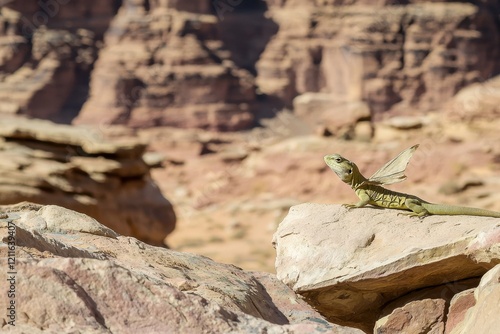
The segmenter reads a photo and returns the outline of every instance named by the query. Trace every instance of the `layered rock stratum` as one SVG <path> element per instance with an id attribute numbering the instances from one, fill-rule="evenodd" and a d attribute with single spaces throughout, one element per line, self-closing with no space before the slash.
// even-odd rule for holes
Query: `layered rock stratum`
<path id="1" fill-rule="evenodd" d="M 147 145 L 136 139 L 111 140 L 105 138 L 101 132 L 82 127 L 55 124 L 48 121 L 4 117 L 0 123 L 0 204 L 11 204 L 23 201 L 28 201 L 44 204 L 57 204 L 90 215 L 121 234 L 135 237 L 151 244 L 164 245 L 164 239 L 175 227 L 176 217 L 171 203 L 164 197 L 150 175 L 150 166 L 142 159 Z"/>
<path id="2" fill-rule="evenodd" d="M 197 0 L 186 3 L 179 1 L 125 1 L 105 3 L 77 0 L 68 3 L 52 0 L 46 3 L 14 2 L 5 5 L 0 13 L 2 46 L 0 61 L 0 113 L 20 114 L 69 121 L 76 117 L 75 123 L 126 124 L 137 128 L 164 125 L 221 130 L 239 130 L 253 126 L 263 116 L 271 114 L 285 106 L 299 108 L 302 119 L 336 128 L 338 119 L 364 120 L 388 115 L 440 111 L 459 90 L 471 84 L 481 84 L 500 72 L 500 23 L 498 19 L 500 8 L 495 0 L 462 2 L 408 1 L 238 1 L 234 2 Z"/>

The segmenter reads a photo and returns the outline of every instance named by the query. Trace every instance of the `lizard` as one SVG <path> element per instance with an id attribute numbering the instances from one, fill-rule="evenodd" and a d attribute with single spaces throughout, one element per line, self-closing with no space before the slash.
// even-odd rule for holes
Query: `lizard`
<path id="1" fill-rule="evenodd" d="M 414 145 L 386 164 L 380 169 L 369 179 L 364 177 L 355 163 L 345 158 L 338 154 L 326 155 L 324 158 L 325 163 L 335 172 L 342 181 L 350 185 L 360 200 L 354 204 L 343 204 L 348 208 L 360 208 L 369 204 L 374 206 L 393 209 L 401 209 L 411 212 L 403 213 L 411 216 L 424 217 L 430 215 L 461 215 L 484 216 L 500 218 L 500 212 L 468 207 L 431 203 L 413 195 L 398 192 L 382 187 L 383 184 L 389 184 L 400 182 L 406 178 L 404 172 L 411 156 L 419 145 Z"/>

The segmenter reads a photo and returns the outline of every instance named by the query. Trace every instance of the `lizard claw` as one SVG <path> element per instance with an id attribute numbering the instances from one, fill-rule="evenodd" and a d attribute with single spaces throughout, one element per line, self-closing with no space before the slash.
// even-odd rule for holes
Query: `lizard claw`
<path id="1" fill-rule="evenodd" d="M 398 212 L 397 215 L 402 215 L 412 217 L 416 217 L 420 219 L 421 219 L 425 216 L 414 212 Z"/>
<path id="2" fill-rule="evenodd" d="M 356 205 L 352 204 L 342 204 L 342 206 L 348 210 L 349 210 L 356 207 Z"/>

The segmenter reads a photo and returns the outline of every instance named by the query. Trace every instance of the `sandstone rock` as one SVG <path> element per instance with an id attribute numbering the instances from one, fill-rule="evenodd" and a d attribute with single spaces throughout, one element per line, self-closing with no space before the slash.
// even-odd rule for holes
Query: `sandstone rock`
<path id="1" fill-rule="evenodd" d="M 89 98 L 75 122 L 77 123 L 122 124 L 145 127 L 163 125 L 182 127 L 195 127 L 222 130 L 237 130 L 250 127 L 253 123 L 253 116 L 249 105 L 255 98 L 253 78 L 250 73 L 235 66 L 221 43 L 215 16 L 181 11 L 187 9 L 179 3 L 167 2 L 153 2 L 149 11 L 140 5 L 135 5 L 133 1 L 125 1 L 105 37 L 106 46 L 101 51 L 92 76 Z"/>
<path id="2" fill-rule="evenodd" d="M 500 319 L 497 317 L 500 297 L 500 265 L 497 265 L 483 276 L 479 285 L 474 292 L 475 305 L 472 306 L 467 312 L 463 321 L 459 323 L 451 330 L 450 334 L 481 333 L 495 333 L 498 329 L 500 325 Z M 497 234 L 497 248 L 499 243 Z"/>
<path id="3" fill-rule="evenodd" d="M 396 117 L 392 117 L 385 122 L 387 125 L 396 129 L 403 130 L 417 129 L 422 127 L 425 123 L 428 123 L 425 118 L 413 116 L 394 116 Z"/>
<path id="4" fill-rule="evenodd" d="M 456 296 L 461 294 L 466 289 L 479 285 L 479 278 L 472 278 L 417 290 L 394 300 L 384 307 L 380 316 L 374 328 L 374 332 L 381 333 L 419 333 L 423 332 L 436 333 L 443 333 L 445 328 L 445 323 L 447 328 L 451 325 L 449 316 L 451 311 L 448 311 L 450 303 Z"/>
<path id="5" fill-rule="evenodd" d="M 358 122 L 371 120 L 371 113 L 368 105 L 360 101 L 355 102 L 340 100 L 331 94 L 313 93 L 305 93 L 293 99 L 294 110 L 298 117 L 302 119 L 313 127 L 326 127 L 330 132 L 339 137 L 350 138 L 354 137 L 355 128 Z"/>
<path id="6" fill-rule="evenodd" d="M 450 102 L 449 115 L 452 119 L 465 121 L 469 121 L 477 119 L 483 119 L 490 120 L 497 119 L 500 114 L 500 75 L 484 82 L 472 84 L 460 90 L 453 98 Z"/>
<path id="7" fill-rule="evenodd" d="M 349 210 L 336 205 L 303 204 L 291 208 L 288 215 L 280 225 L 273 239 L 277 252 L 276 267 L 278 278 L 305 297 L 307 301 L 331 321 L 371 331 L 383 305 L 409 292 L 419 289 L 482 275 L 496 264 L 500 256 L 498 246 L 499 227 L 497 218 L 464 216 L 431 216 L 420 220 L 413 217 L 399 216 L 397 211 L 368 208 Z"/>
<path id="8" fill-rule="evenodd" d="M 38 28 L 45 26 L 51 29 L 64 29 L 70 32 L 74 32 L 79 29 L 91 30 L 101 38 L 103 33 L 108 27 L 110 21 L 117 11 L 116 3 L 110 2 L 94 1 L 74 0 L 70 1 L 64 0 L 46 0 L 48 1 L 25 2 L 13 1 L 5 4 L 1 10 L 10 9 L 19 13 L 21 17 L 18 23 L 19 32 L 25 37 L 29 37 L 36 32 Z"/>
<path id="9" fill-rule="evenodd" d="M 423 332 L 435 334 L 443 333 L 444 329 L 444 321 L 445 301 L 439 299 L 435 300 L 431 299 L 425 299 L 418 301 L 412 302 L 401 308 L 396 309 L 388 316 L 379 320 L 376 325 L 374 332 L 379 333 L 395 334 L 400 333 L 419 333 Z"/>
<path id="10" fill-rule="evenodd" d="M 70 1 L 48 0 L 49 1 L 25 2 L 12 1 L 3 5 L 0 14 L 0 38 L 2 45 L 0 49 L 0 114 L 20 114 L 66 122 L 75 116 L 88 94 L 88 78 L 97 54 L 98 43 L 107 27 L 116 10 L 112 2 L 103 3 L 92 1 Z"/>
<path id="11" fill-rule="evenodd" d="M 16 327 L 9 326 L 10 319 L 3 313 L 0 328 L 15 333 L 37 333 L 43 331 L 103 333 L 116 333 L 140 331 L 152 332 L 201 333 L 241 332 L 296 333 L 360 333 L 359 330 L 329 324 L 288 289 L 269 274 L 251 274 L 233 266 L 214 262 L 208 258 L 151 246 L 130 237 L 120 236 L 91 219 L 80 214 L 57 206 L 26 205 L 0 208 L 5 213 L 0 220 L 0 265 L 7 267 L 7 247 L 9 227 L 15 226 L 16 252 L 16 298 Z M 1 297 L 0 304 L 5 309 L 10 300 Z M 6 280 L 2 280 L 1 288 L 5 288 Z"/>
<path id="12" fill-rule="evenodd" d="M 339 100 L 367 102 L 376 116 L 388 111 L 397 114 L 411 114 L 411 108 L 425 111 L 439 109 L 460 89 L 474 82 L 481 81 L 499 72 L 499 27 L 495 17 L 500 9 L 494 1 L 489 1 L 490 10 L 468 3 L 459 3 L 420 1 L 410 1 L 408 5 L 398 5 L 393 1 L 368 1 L 270 1 L 270 14 L 280 27 L 279 31 L 266 47 L 256 66 L 258 74 L 255 81 L 262 92 L 281 98 L 285 105 L 290 106 L 293 98 L 309 92 L 328 94 Z M 472 54 L 470 50 L 483 50 Z"/>
<path id="13" fill-rule="evenodd" d="M 468 289 L 456 294 L 451 301 L 450 306 L 447 317 L 447 321 L 445 330 L 445 334 L 450 333 L 458 324 L 462 322 L 466 314 L 467 310 L 474 306 L 476 302 L 474 296 L 474 289 Z"/>
<path id="14" fill-rule="evenodd" d="M 12 118 L 5 118 L 0 125 L 0 203 L 5 204 L 29 201 L 45 204 L 57 204 L 89 215 L 99 220 L 120 234 L 132 236 L 156 245 L 163 245 L 163 240 L 175 227 L 175 215 L 171 204 L 163 196 L 150 177 L 149 166 L 141 159 L 147 145 L 136 140 L 111 141 L 106 139 L 97 131 L 85 128 L 54 124 L 47 121 Z"/>
<path id="15" fill-rule="evenodd" d="M 95 59 L 94 39 L 91 33 L 85 30 L 80 30 L 74 33 L 62 30 L 49 30 L 45 28 L 37 29 L 30 41 L 26 38 L 19 36 L 12 40 L 10 36 L 4 37 L 10 45 L 6 48 L 9 52 L 0 63 L 0 68 L 5 67 L 9 72 L 5 73 L 5 77 L 0 83 L 0 114 L 20 114 L 42 118 L 57 118 L 61 116 L 62 109 L 69 107 L 68 103 L 73 103 L 73 94 L 79 83 L 78 72 L 88 71 Z M 12 58 L 18 58 L 24 54 L 25 63 L 18 62 L 14 65 Z M 26 53 L 25 49 L 31 49 L 31 54 Z"/>
<path id="16" fill-rule="evenodd" d="M 344 1 L 211 1 L 138 1 L 134 0 L 103 2 L 78 0 L 70 1 L 48 0 L 34 3 L 12 1 L 2 7 L 0 24 L 0 113 L 28 115 L 69 122 L 80 112 L 77 123 L 126 124 L 138 127 L 165 125 L 223 130 L 239 130 L 253 126 L 258 118 L 284 106 L 291 107 L 295 97 L 310 93 L 324 94 L 344 103 L 366 103 L 376 117 L 385 112 L 406 114 L 418 109 L 426 111 L 439 109 L 460 89 L 470 84 L 483 81 L 500 71 L 498 15 L 500 8 L 495 0 L 483 1 L 480 6 L 475 4 L 416 0 L 395 6 L 395 1 L 354 0 Z M 96 52 L 103 45 L 97 62 Z M 485 103 L 491 109 L 495 104 Z"/>

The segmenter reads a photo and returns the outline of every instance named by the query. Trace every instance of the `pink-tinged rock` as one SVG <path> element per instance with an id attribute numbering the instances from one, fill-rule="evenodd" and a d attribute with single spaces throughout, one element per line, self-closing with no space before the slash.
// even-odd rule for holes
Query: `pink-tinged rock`
<path id="1" fill-rule="evenodd" d="M 497 218 L 466 216 L 430 216 L 422 219 L 399 215 L 398 210 L 384 210 L 370 207 L 349 210 L 339 205 L 302 204 L 291 208 L 289 213 L 279 227 L 273 238 L 277 253 L 276 266 L 277 277 L 300 294 L 330 321 L 371 331 L 383 305 L 403 295 L 415 290 L 479 276 L 494 266 L 500 257 L 498 242 L 499 227 Z"/>
<path id="2" fill-rule="evenodd" d="M 500 326 L 499 310 L 500 292 L 500 265 L 497 265 L 483 276 L 479 285 L 474 292 L 475 305 L 469 308 L 466 312 L 464 319 L 456 325 L 449 333 L 454 334 L 483 333 L 497 333 Z"/>
<path id="3" fill-rule="evenodd" d="M 180 2 L 155 2 L 148 11 L 130 1 L 125 1 L 105 37 L 106 45 L 101 51 L 93 72 L 90 85 L 90 95 L 74 123 L 79 124 L 126 124 L 136 127 L 146 127 L 162 125 L 181 127 L 194 127 L 216 130 L 238 130 L 250 127 L 253 123 L 254 117 L 249 105 L 255 98 L 254 78 L 249 72 L 238 67 L 231 61 L 230 54 L 224 47 L 217 26 L 217 17 L 213 15 L 201 15 L 193 13 L 207 10 L 197 5 L 184 5 Z"/>
<path id="4" fill-rule="evenodd" d="M 108 2 L 76 0 L 69 1 L 48 0 L 46 1 L 9 1 L 2 3 L 0 38 L 2 46 L 0 52 L 0 70 L 2 77 L 0 84 L 0 114 L 20 114 L 32 117 L 55 119 L 66 122 L 79 110 L 87 94 L 88 86 L 87 78 L 97 57 L 98 44 L 117 10 L 115 2 Z"/>
<path id="5" fill-rule="evenodd" d="M 10 320 L 5 312 L 0 316 L 0 330 L 15 333 L 64 332 L 97 333 L 286 333 L 334 333 L 361 334 L 359 330 L 330 324 L 289 289 L 270 274 L 246 272 L 234 266 L 215 262 L 205 257 L 173 251 L 148 245 L 133 238 L 120 236 L 89 217 L 60 207 L 26 204 L 13 207 L 0 207 L 0 266 L 7 268 L 9 233 L 15 230 L 16 245 L 15 284 L 16 321 L 14 327 L 9 324 Z M 7 292 L 9 283 L 2 274 L 0 289 Z M 0 298 L 0 307 L 5 310 L 10 299 Z"/>
<path id="6" fill-rule="evenodd" d="M 399 308 L 397 308 L 390 314 L 378 320 L 374 332 L 387 334 L 410 333 L 420 333 L 439 334 L 443 333 L 445 325 L 444 320 L 446 306 L 444 299 L 424 299 L 411 302 Z"/>
<path id="7" fill-rule="evenodd" d="M 500 112 L 500 74 L 486 81 L 473 84 L 461 89 L 453 98 L 450 102 L 450 108 L 448 108 L 448 114 L 453 119 L 461 121 L 469 121 L 480 118 L 494 120 L 498 119 Z"/>
<path id="8" fill-rule="evenodd" d="M 475 288 L 469 289 L 456 294 L 451 301 L 447 317 L 445 332 L 445 334 L 451 333 L 456 326 L 464 320 L 466 313 L 470 308 L 475 306 L 476 302 L 474 295 Z"/>
<path id="9" fill-rule="evenodd" d="M 344 99 L 340 99 L 331 94 L 319 93 L 304 93 L 293 100 L 295 114 L 307 124 L 315 128 L 325 128 L 336 136 L 352 138 L 354 135 L 354 130 L 358 122 L 363 121 L 368 121 L 372 118 L 369 106 L 365 103 L 360 101 L 348 101 Z"/>
<path id="10" fill-rule="evenodd" d="M 471 287 L 476 287 L 479 283 L 479 278 L 471 278 L 416 290 L 394 300 L 385 306 L 375 325 L 373 332 L 380 333 L 442 333 L 448 324 L 449 319 L 447 315 L 449 308 L 450 302 L 456 295 L 460 295 L 464 291 L 470 291 Z"/>
<path id="11" fill-rule="evenodd" d="M 307 93 L 323 93 L 348 102 L 364 101 L 368 104 L 376 116 L 389 112 L 396 114 L 412 114 L 409 109 L 438 110 L 462 88 L 470 84 L 484 80 L 497 73 L 500 63 L 496 55 L 500 50 L 498 22 L 494 21 L 499 9 L 495 1 L 489 1 L 490 11 L 469 3 L 461 3 L 426 1 L 413 1 L 406 5 L 400 5 L 395 1 L 362 0 L 358 1 L 269 1 L 272 17 L 281 28 L 266 47 L 256 65 L 258 72 L 256 82 L 262 92 L 281 98 L 289 106 L 294 97 Z M 471 54 L 472 49 L 482 50 Z"/>

